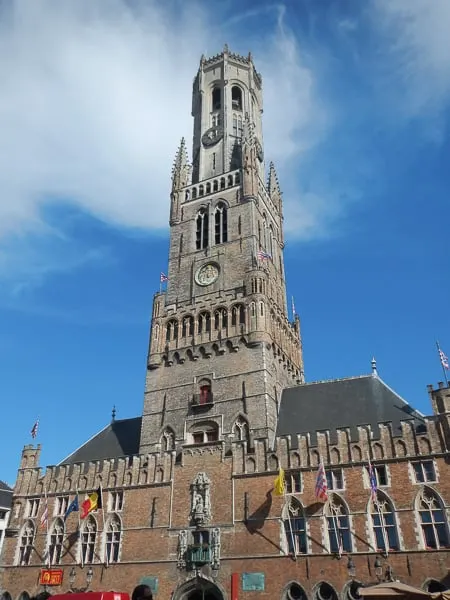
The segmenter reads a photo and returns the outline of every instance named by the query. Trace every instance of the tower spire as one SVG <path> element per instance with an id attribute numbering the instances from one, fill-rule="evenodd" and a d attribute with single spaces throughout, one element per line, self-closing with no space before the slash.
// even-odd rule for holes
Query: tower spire
<path id="1" fill-rule="evenodd" d="M 176 191 L 185 186 L 189 183 L 190 166 L 184 137 L 183 137 L 178 148 L 175 158 L 172 170 L 172 191 Z"/>

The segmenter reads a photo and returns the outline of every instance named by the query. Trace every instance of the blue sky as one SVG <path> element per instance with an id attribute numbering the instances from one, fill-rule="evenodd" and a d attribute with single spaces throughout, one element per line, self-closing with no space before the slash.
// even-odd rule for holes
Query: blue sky
<path id="1" fill-rule="evenodd" d="M 181 136 L 191 139 L 190 94 L 200 55 L 218 53 L 226 41 L 234 52 L 252 52 L 265 89 L 264 129 L 267 158 L 275 161 L 285 197 L 287 287 L 301 316 L 307 381 L 370 373 L 370 359 L 375 355 L 381 377 L 416 408 L 431 412 L 425 386 L 443 379 L 434 340 L 450 354 L 449 301 L 450 291 L 448 234 L 450 65 L 450 4 L 445 0 L 299 0 L 283 3 L 241 1 L 184 3 L 85 0 L 52 2 L 48 0 L 3 0 L 0 4 L 0 158 L 0 378 L 2 454 L 0 478 L 13 483 L 22 445 L 31 442 L 30 429 L 39 415 L 43 465 L 56 463 L 109 422 L 113 404 L 120 419 L 141 413 L 152 296 L 167 265 L 170 169 Z"/>

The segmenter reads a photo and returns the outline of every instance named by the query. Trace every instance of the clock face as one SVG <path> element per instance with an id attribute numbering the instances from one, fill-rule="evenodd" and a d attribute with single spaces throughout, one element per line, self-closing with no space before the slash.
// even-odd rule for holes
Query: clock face
<path id="1" fill-rule="evenodd" d="M 206 147 L 212 146 L 222 139 L 223 135 L 223 129 L 219 126 L 215 126 L 210 128 L 203 134 L 202 139 L 202 144 Z"/>
<path id="2" fill-rule="evenodd" d="M 197 284 L 203 286 L 207 286 L 213 283 L 217 280 L 219 273 L 219 269 L 217 265 L 211 263 L 207 263 L 209 264 L 204 265 L 198 269 L 195 276 L 195 280 Z"/>

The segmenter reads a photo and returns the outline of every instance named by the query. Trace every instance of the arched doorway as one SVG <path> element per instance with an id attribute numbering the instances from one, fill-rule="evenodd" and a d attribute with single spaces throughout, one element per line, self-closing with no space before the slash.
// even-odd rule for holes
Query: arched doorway
<path id="1" fill-rule="evenodd" d="M 181 585 L 174 593 L 173 600 L 226 600 L 225 592 L 220 586 L 209 579 L 205 577 L 201 577 L 197 576 Z"/>

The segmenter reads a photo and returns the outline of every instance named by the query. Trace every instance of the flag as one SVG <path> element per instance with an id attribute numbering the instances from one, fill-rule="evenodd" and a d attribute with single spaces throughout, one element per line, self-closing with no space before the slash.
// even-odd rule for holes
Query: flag
<path id="1" fill-rule="evenodd" d="M 280 466 L 279 471 L 279 473 L 274 482 L 274 489 L 275 495 L 280 496 L 284 495 L 285 489 L 285 478 L 284 471 Z"/>
<path id="2" fill-rule="evenodd" d="M 315 489 L 315 494 L 317 498 L 325 502 L 328 499 L 327 490 L 328 492 L 326 476 L 324 466 L 321 460 L 317 474 Z"/>
<path id="3" fill-rule="evenodd" d="M 258 259 L 262 261 L 265 260 L 270 259 L 272 258 L 270 254 L 262 250 L 259 250 L 258 253 Z"/>
<path id="4" fill-rule="evenodd" d="M 439 349 L 439 354 L 442 367 L 447 370 L 450 370 L 450 366 L 448 357 L 447 357 L 441 349 Z"/>
<path id="5" fill-rule="evenodd" d="M 48 519 L 48 505 L 47 498 L 45 498 L 45 507 L 43 512 L 41 516 L 40 522 L 40 526 L 43 528 L 47 525 Z"/>
<path id="6" fill-rule="evenodd" d="M 72 501 L 68 507 L 64 516 L 64 520 L 65 522 L 69 515 L 73 512 L 79 511 L 79 507 L 78 496 L 75 496 L 74 500 Z"/>
<path id="7" fill-rule="evenodd" d="M 83 502 L 81 506 L 82 510 L 81 515 L 81 519 L 86 518 L 90 513 L 98 508 L 102 508 L 102 499 L 101 488 L 99 487 L 96 491 L 90 494 L 87 499 Z"/>
<path id="8" fill-rule="evenodd" d="M 169 280 L 168 276 L 166 275 L 162 272 L 160 274 L 160 281 L 161 283 L 166 282 Z"/>
<path id="9" fill-rule="evenodd" d="M 370 460 L 369 461 L 368 465 L 369 483 L 370 481 L 371 495 L 372 500 L 374 503 L 377 499 L 377 482 L 375 470 L 374 470 Z"/>
<path id="10" fill-rule="evenodd" d="M 31 436 L 33 439 L 36 438 L 38 430 L 39 422 L 39 418 L 34 424 L 31 430 Z"/>

